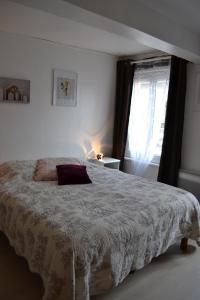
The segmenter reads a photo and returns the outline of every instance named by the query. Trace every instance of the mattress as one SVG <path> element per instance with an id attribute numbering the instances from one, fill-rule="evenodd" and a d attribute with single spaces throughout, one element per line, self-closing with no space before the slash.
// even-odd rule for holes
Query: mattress
<path id="1" fill-rule="evenodd" d="M 42 300 L 89 300 L 91 295 L 100 294 L 120 284 L 131 271 L 140 269 L 164 252 L 173 244 L 184 237 L 200 242 L 200 207 L 196 198 L 189 192 L 163 184 L 103 167 L 87 162 L 83 162 L 87 167 L 88 174 L 93 184 L 58 186 L 56 181 L 40 182 L 33 181 L 33 174 L 35 169 L 36 161 L 16 161 L 8 162 L 3 166 L 10 168 L 8 174 L 0 177 L 0 230 L 5 233 L 17 254 L 26 258 L 31 271 L 40 274 L 44 284 L 45 292 Z"/>

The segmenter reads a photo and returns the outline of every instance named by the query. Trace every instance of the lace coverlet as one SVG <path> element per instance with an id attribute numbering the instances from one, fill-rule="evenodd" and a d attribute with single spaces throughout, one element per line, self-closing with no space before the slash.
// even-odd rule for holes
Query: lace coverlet
<path id="1" fill-rule="evenodd" d="M 93 183 L 88 185 L 58 186 L 56 181 L 48 182 L 34 182 L 32 179 L 36 161 L 16 161 L 3 164 L 10 169 L 9 173 L 0 177 L 0 230 L 5 233 L 17 254 L 25 257 L 31 270 L 40 274 L 43 280 L 45 289 L 43 300 L 89 300 L 90 295 L 99 294 L 121 283 L 131 270 L 137 270 L 151 262 L 152 258 L 158 256 L 179 239 L 186 237 L 198 241 L 200 237 L 200 208 L 197 199 L 191 194 L 183 190 L 159 183 L 149 181 L 145 179 L 102 167 L 86 162 L 88 173 Z"/>

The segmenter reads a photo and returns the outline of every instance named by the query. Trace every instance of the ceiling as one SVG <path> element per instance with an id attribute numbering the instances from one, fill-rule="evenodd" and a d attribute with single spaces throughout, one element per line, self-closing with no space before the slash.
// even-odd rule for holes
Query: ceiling
<path id="1" fill-rule="evenodd" d="M 61 16 L 28 6 L 23 5 L 20 3 L 14 3 L 10 1 L 4 1 L 0 0 L 0 31 L 21 34 L 31 37 L 45 40 L 70 46 L 93 50 L 117 56 L 126 55 L 132 55 L 140 53 L 148 53 L 154 50 L 150 47 L 146 46 L 134 39 L 129 39 L 119 34 L 117 34 L 104 30 L 79 22 Z"/>
<path id="2" fill-rule="evenodd" d="M 200 0 L 94 0 L 0 0 L 0 31 L 12 32 L 67 45 L 77 47 L 98 51 L 118 56 L 134 55 L 144 53 L 152 53 L 158 50 L 164 52 L 181 57 L 193 62 L 200 63 L 200 19 L 198 15 L 200 10 Z"/>
<path id="3" fill-rule="evenodd" d="M 183 58 L 193 62 L 200 63 L 200 17 L 199 19 L 200 4 L 200 0 L 117 0 L 61 0 L 66 3 L 69 3 L 96 14 L 123 25 L 128 26 L 121 31 L 121 33 L 130 37 L 130 39 L 135 39 L 145 45 Z M 98 26 L 103 26 L 99 22 Z"/>
<path id="4" fill-rule="evenodd" d="M 140 0 L 143 4 L 167 17 L 180 24 L 184 27 L 191 30 L 192 31 L 200 34 L 200 1 L 198 0 Z"/>

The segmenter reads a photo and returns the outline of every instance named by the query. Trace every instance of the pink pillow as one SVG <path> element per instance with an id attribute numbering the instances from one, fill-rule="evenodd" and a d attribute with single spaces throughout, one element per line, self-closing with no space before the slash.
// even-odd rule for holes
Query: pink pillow
<path id="1" fill-rule="evenodd" d="M 33 180 L 38 181 L 57 181 L 57 175 L 56 166 L 60 164 L 73 164 L 80 165 L 80 160 L 76 158 L 69 157 L 67 158 L 51 158 L 39 159 L 37 162 L 34 177 L 33 175 Z"/>
<path id="2" fill-rule="evenodd" d="M 7 175 L 11 170 L 10 167 L 6 166 L 8 165 L 3 164 L 1 165 L 0 166 L 0 177 Z"/>
<path id="3" fill-rule="evenodd" d="M 58 180 L 58 185 L 64 185 L 81 184 L 85 184 L 92 183 L 88 175 L 86 170 L 86 166 L 80 165 L 75 165 L 69 164 L 67 165 L 60 165 L 56 166 L 57 170 Z"/>
<path id="4" fill-rule="evenodd" d="M 2 164 L 0 166 L 0 180 L 1 184 L 3 182 L 5 182 L 10 179 L 16 175 L 16 172 L 6 163 Z"/>

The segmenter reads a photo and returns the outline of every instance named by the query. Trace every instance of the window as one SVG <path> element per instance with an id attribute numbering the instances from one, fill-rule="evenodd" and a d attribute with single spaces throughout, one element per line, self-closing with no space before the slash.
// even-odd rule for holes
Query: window
<path id="1" fill-rule="evenodd" d="M 162 146 L 166 108 L 169 80 L 169 70 L 170 72 L 169 60 L 152 63 L 137 64 L 135 70 L 132 95 L 129 123 L 128 132 L 128 136 L 125 156 L 134 160 L 138 167 L 144 166 L 150 163 L 154 163 L 159 164 Z"/>

